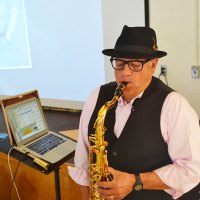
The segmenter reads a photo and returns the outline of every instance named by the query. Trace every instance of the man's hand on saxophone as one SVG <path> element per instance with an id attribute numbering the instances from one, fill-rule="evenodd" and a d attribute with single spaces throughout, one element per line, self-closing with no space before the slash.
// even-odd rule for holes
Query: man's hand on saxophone
<path id="1" fill-rule="evenodd" d="M 124 198 L 126 196 L 133 190 L 133 186 L 135 182 L 135 176 L 132 174 L 127 173 L 116 170 L 110 167 L 109 166 L 109 171 L 113 176 L 113 180 L 111 181 L 99 182 L 97 183 L 98 187 L 98 191 L 100 195 L 100 196 L 106 200 L 110 200 L 112 199 L 116 200 L 120 200 Z"/>
<path id="2" fill-rule="evenodd" d="M 155 171 L 150 172 L 140 173 L 140 177 L 141 179 L 136 181 L 136 174 L 132 174 L 125 172 L 119 171 L 109 167 L 109 171 L 113 176 L 113 181 L 97 182 L 98 187 L 98 191 L 101 197 L 105 199 L 106 200 L 112 199 L 117 200 L 121 200 L 125 198 L 131 191 L 137 192 L 142 189 L 141 188 L 141 187 L 148 190 L 160 190 L 169 189 L 169 187 L 165 184 L 162 181 L 159 177 L 155 172 Z M 139 182 L 143 183 L 141 186 Z"/>

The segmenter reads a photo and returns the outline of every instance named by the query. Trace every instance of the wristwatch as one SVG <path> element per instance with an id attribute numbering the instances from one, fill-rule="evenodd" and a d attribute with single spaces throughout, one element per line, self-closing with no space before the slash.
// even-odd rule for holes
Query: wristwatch
<path id="1" fill-rule="evenodd" d="M 141 180 L 140 174 L 135 174 L 135 182 L 134 187 L 133 187 L 135 191 L 139 191 L 143 189 L 143 184 Z"/>

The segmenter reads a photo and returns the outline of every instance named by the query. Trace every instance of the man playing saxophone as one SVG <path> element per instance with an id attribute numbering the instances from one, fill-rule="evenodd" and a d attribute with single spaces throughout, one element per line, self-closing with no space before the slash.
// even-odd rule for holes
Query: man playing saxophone
<path id="1" fill-rule="evenodd" d="M 129 27 L 125 25 L 113 49 L 107 49 L 103 50 L 103 54 L 110 57 L 111 65 L 114 69 L 116 81 L 100 86 L 93 91 L 85 105 L 81 115 L 78 141 L 75 156 L 75 168 L 69 167 L 69 174 L 80 186 L 82 194 L 82 199 L 86 200 L 90 199 L 90 172 L 89 151 L 90 145 L 89 138 L 94 138 L 95 129 L 94 125 L 100 109 L 113 98 L 117 86 L 123 82 L 126 82 L 126 87 L 114 106 L 111 107 L 106 113 L 102 127 L 105 128 L 104 139 L 107 143 L 105 146 L 109 173 L 112 174 L 112 179 L 108 181 L 101 180 L 96 182 L 96 189 L 100 197 L 95 199 L 134 200 L 170 200 L 175 199 L 188 200 L 199 195 L 200 169 L 200 129 L 197 115 L 184 97 L 166 85 L 153 75 L 156 69 L 159 58 L 167 55 L 166 52 L 158 50 L 157 43 L 156 34 L 153 29 L 145 27 Z"/>

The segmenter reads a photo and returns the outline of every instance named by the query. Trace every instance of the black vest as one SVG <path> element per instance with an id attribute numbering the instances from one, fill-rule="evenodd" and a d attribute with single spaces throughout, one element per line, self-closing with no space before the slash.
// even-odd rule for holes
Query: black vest
<path id="1" fill-rule="evenodd" d="M 172 163 L 168 153 L 167 145 L 162 136 L 160 128 L 160 117 L 163 104 L 166 97 L 173 90 L 167 86 L 157 78 L 153 77 L 152 81 L 141 97 L 135 100 L 132 106 L 132 111 L 119 138 L 116 137 L 113 131 L 115 122 L 115 112 L 116 106 L 110 109 L 106 115 L 105 124 L 107 130 L 105 134 L 105 139 L 108 143 L 108 164 L 115 169 L 126 172 L 135 174 L 136 173 L 149 172 L 161 167 Z M 101 86 L 96 106 L 90 120 L 88 131 L 89 134 L 95 132 L 93 126 L 100 108 L 108 101 L 112 99 L 115 90 L 117 86 L 116 82 L 111 82 L 111 83 Z M 133 191 L 126 197 L 123 199 L 130 200 L 172 200 L 171 196 L 162 190 L 142 190 L 137 192 Z"/>

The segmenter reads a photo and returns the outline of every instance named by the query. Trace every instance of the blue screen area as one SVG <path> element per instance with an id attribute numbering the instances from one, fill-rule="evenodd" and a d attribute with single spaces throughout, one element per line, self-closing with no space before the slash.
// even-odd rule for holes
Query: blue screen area
<path id="1" fill-rule="evenodd" d="M 14 0 L 16 1 L 10 0 L 0 0 L 0 69 L 26 68 L 32 67 L 31 66 L 30 52 L 29 43 L 27 29 L 26 17 L 25 14 L 24 2 L 20 0 Z"/>
<path id="2" fill-rule="evenodd" d="M 53 107 L 62 107 L 57 104 L 63 101 L 84 102 L 88 97 L 91 91 L 97 86 L 103 84 L 108 80 L 109 74 L 113 74 L 113 70 L 102 54 L 103 48 L 113 48 L 114 43 L 119 35 L 123 25 L 144 25 L 144 2 L 139 0 L 126 0 L 122 1 L 108 0 L 0 0 L 0 78 L 1 82 L 0 87 L 0 96 L 11 95 L 15 95 L 37 89 L 42 99 L 54 101 Z M 63 106 L 68 108 L 68 103 Z"/>
<path id="3" fill-rule="evenodd" d="M 104 73 L 104 61 L 101 52 L 103 48 L 103 38 L 101 12 L 101 1 L 87 0 L 75 0 L 71 1 L 67 0 L 58 0 L 54 1 L 44 0 L 8 0 L 0 0 L 6 2 L 11 2 L 13 9 L 14 7 L 20 18 L 15 22 L 22 26 L 21 30 L 17 30 L 17 25 L 15 26 L 16 32 L 15 36 L 20 32 L 24 37 L 24 41 L 19 41 L 18 47 L 24 44 L 24 58 L 19 62 L 15 61 L 13 56 L 9 56 L 10 64 L 0 63 L 0 76 L 1 82 L 0 91 L 0 95 L 10 95 L 19 93 L 34 89 L 38 89 L 41 97 L 53 99 L 62 99 L 84 101 L 87 97 L 90 91 L 96 86 L 105 82 Z M 28 45 L 26 42 L 26 33 L 24 24 L 26 20 L 28 35 Z M 30 56 L 31 62 L 28 61 L 28 46 L 30 46 Z M 26 69 L 20 69 L 23 65 Z M 25 12 L 25 19 L 23 13 L 23 12 Z"/>

